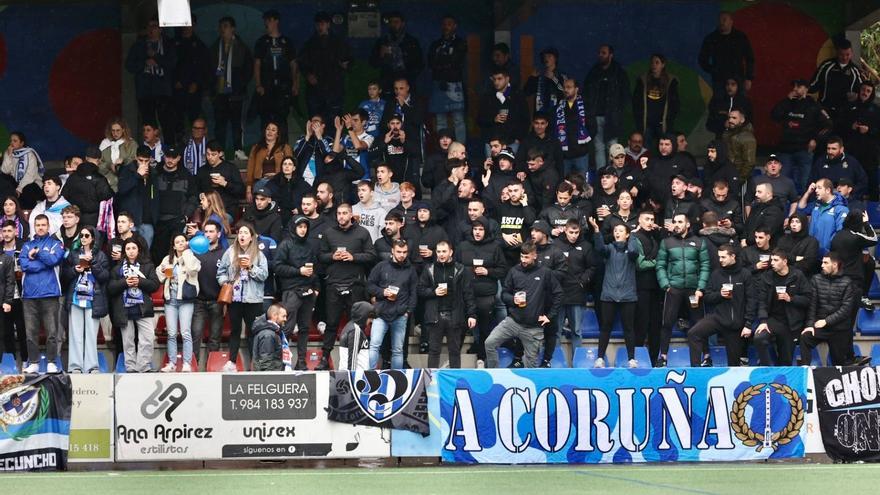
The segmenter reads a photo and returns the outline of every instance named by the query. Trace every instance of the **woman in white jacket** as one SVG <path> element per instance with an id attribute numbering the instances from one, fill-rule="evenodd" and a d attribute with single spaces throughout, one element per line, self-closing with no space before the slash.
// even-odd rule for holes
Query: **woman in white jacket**
<path id="1" fill-rule="evenodd" d="M 189 248 L 186 237 L 179 233 L 173 238 L 170 252 L 162 261 L 156 270 L 159 281 L 164 284 L 165 318 L 168 335 L 167 345 L 168 363 L 160 371 L 165 372 L 176 371 L 177 353 L 177 339 L 178 329 L 183 341 L 182 372 L 192 372 L 191 364 L 193 351 L 191 326 L 195 300 L 199 292 L 198 273 L 202 265 Z"/>

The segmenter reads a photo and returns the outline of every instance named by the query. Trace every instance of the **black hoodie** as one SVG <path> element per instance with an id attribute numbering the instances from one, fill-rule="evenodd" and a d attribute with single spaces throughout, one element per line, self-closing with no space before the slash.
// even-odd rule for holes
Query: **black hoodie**
<path id="1" fill-rule="evenodd" d="M 348 349 L 348 361 L 347 365 L 344 369 L 354 370 L 357 369 L 358 357 L 359 352 L 369 351 L 369 338 L 365 332 L 367 324 L 370 314 L 374 312 L 373 306 L 366 302 L 360 301 L 354 303 L 350 311 L 350 318 L 343 329 L 339 339 L 340 347 Z M 341 365 L 339 369 L 343 369 Z"/>
<path id="2" fill-rule="evenodd" d="M 254 371 L 284 371 L 284 366 L 282 359 L 282 352 L 281 329 L 277 324 L 268 320 L 264 314 L 253 321 L 253 347 L 252 351 Z"/>
<path id="3" fill-rule="evenodd" d="M 556 318 L 562 305 L 563 293 L 561 286 L 557 278 L 550 269 L 534 263 L 524 268 L 521 263 L 517 263 L 507 274 L 502 285 L 502 300 L 507 305 L 509 317 L 519 324 L 528 327 L 539 327 L 538 317 L 543 315 L 552 320 Z M 526 306 L 521 308 L 514 304 L 514 297 L 517 292 L 526 292 Z"/>
<path id="4" fill-rule="evenodd" d="M 752 205 L 751 211 L 744 225 L 744 237 L 749 245 L 754 245 L 754 233 L 760 227 L 766 227 L 771 230 L 772 242 L 774 243 L 781 238 L 785 216 L 784 210 L 781 201 L 775 197 L 765 203 L 754 201 Z"/>
<path id="5" fill-rule="evenodd" d="M 648 188 L 651 196 L 658 199 L 661 205 L 670 197 L 670 184 L 673 177 L 680 174 L 688 178 L 697 177 L 697 166 L 689 156 L 678 152 L 676 143 L 673 139 L 672 144 L 673 152 L 667 156 L 661 155 L 657 149 L 654 155 L 649 159 L 646 170 L 644 169 L 645 177 L 644 181 Z"/>
<path id="6" fill-rule="evenodd" d="M 436 324 L 440 319 L 440 311 L 450 311 L 452 319 L 451 323 L 455 326 L 461 326 L 466 322 L 466 318 L 476 318 L 476 307 L 474 299 L 474 275 L 471 269 L 459 263 L 452 261 L 442 263 L 435 261 L 423 270 L 419 282 L 418 290 L 420 299 L 425 302 L 424 322 Z M 447 283 L 447 296 L 441 297 L 437 296 L 435 291 L 439 283 Z"/>
<path id="7" fill-rule="evenodd" d="M 376 265 L 370 273 L 367 282 L 367 288 L 368 294 L 374 297 L 376 301 L 374 306 L 378 317 L 385 321 L 390 322 L 407 313 L 412 314 L 415 310 L 417 302 L 418 278 L 415 268 L 407 258 L 402 264 L 395 261 L 383 261 Z M 398 292 L 394 300 L 386 298 L 383 291 L 391 286 L 398 287 Z"/>
<path id="8" fill-rule="evenodd" d="M 456 259 L 466 267 L 473 269 L 478 265 L 486 267 L 488 275 L 475 275 L 473 280 L 474 288 L 474 295 L 478 297 L 491 296 L 497 293 L 497 282 L 502 279 L 507 270 L 507 263 L 501 246 L 489 227 L 490 223 L 488 218 L 480 217 L 475 221 L 482 224 L 486 232 L 485 237 L 480 241 L 474 240 L 471 233 L 468 239 L 458 245 L 455 253 Z"/>
<path id="9" fill-rule="evenodd" d="M 277 242 L 281 240 L 283 236 L 283 224 L 282 219 L 275 202 L 273 200 L 265 210 L 259 210 L 254 203 L 249 204 L 242 218 L 245 221 L 252 223 L 258 235 L 269 237 Z"/>
<path id="10" fill-rule="evenodd" d="M 320 261 L 326 268 L 326 285 L 332 289 L 350 287 L 355 284 L 360 285 L 365 282 L 366 274 L 377 259 L 370 234 L 365 228 L 355 224 L 350 224 L 346 230 L 337 224 L 326 229 L 321 240 Z M 341 261 L 333 260 L 333 255 L 339 248 L 343 248 L 354 256 L 352 261 Z"/>
<path id="11" fill-rule="evenodd" d="M 296 224 L 292 224 L 290 231 L 278 247 L 272 260 L 272 271 L 275 273 L 279 291 L 297 290 L 303 293 L 309 289 L 315 290 L 319 288 L 318 279 L 315 273 L 310 277 L 304 277 L 299 270 L 307 263 L 312 263 L 316 271 L 318 263 L 317 255 L 308 239 L 308 231 L 305 237 L 299 237 L 296 233 Z M 308 227 L 310 223 L 306 217 L 297 217 L 296 222 L 304 222 Z"/>
<path id="12" fill-rule="evenodd" d="M 593 250 L 591 243 L 585 240 L 579 239 L 574 243 L 569 242 L 567 237 L 564 233 L 553 243 L 564 256 L 568 269 L 560 273 L 560 283 L 564 293 L 562 304 L 567 305 L 583 305 L 586 300 L 586 295 L 591 286 L 591 282 L 596 271 Z"/>
<path id="13" fill-rule="evenodd" d="M 714 182 L 718 180 L 723 180 L 727 182 L 729 187 L 729 192 L 728 197 L 741 199 L 744 185 L 735 166 L 729 160 L 727 147 L 723 140 L 717 139 L 710 142 L 706 147 L 715 149 L 717 153 L 716 159 L 713 162 L 707 159 L 703 167 L 703 172 L 705 189 L 711 190 L 714 186 Z"/>
<path id="14" fill-rule="evenodd" d="M 111 198 L 113 193 L 106 179 L 99 171 L 96 165 L 85 160 L 77 168 L 75 172 L 70 175 L 65 183 L 61 193 L 70 203 L 80 208 L 81 225 L 97 226 L 100 202 Z"/>
<path id="15" fill-rule="evenodd" d="M 809 217 L 802 213 L 798 212 L 793 215 L 800 220 L 802 226 L 801 231 L 796 233 L 789 230 L 778 240 L 777 247 L 785 252 L 789 259 L 790 266 L 801 270 L 808 278 L 817 272 L 819 267 L 819 260 L 818 255 L 819 245 L 817 239 L 809 235 Z"/>

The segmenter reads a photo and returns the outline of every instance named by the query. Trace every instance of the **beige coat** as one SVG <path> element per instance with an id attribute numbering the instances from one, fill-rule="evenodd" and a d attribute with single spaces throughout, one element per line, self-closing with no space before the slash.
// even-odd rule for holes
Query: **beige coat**
<path id="1" fill-rule="evenodd" d="M 201 263 L 192 252 L 189 248 L 183 252 L 182 256 L 177 259 L 175 263 L 178 267 L 177 282 L 178 282 L 176 299 L 182 299 L 183 283 L 185 281 L 195 286 L 197 291 L 199 291 L 198 273 L 201 267 Z M 159 281 L 164 284 L 163 295 L 166 301 L 170 299 L 170 293 L 171 279 L 166 278 L 164 271 L 166 267 L 172 266 L 169 256 L 165 256 L 162 261 L 156 269 L 156 271 Z"/>

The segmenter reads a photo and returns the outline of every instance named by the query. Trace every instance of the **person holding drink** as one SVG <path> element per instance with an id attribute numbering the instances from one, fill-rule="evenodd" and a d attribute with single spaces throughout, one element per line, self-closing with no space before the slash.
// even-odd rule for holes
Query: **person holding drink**
<path id="1" fill-rule="evenodd" d="M 386 332 L 391 331 L 391 369 L 403 369 L 403 346 L 408 318 L 416 310 L 418 279 L 416 269 L 409 261 L 409 247 L 404 239 L 397 239 L 392 242 L 392 259 L 380 262 L 371 271 L 367 280 L 367 292 L 377 300 L 374 306 L 377 317 L 374 319 L 370 339 L 370 369 L 374 369 L 380 358 L 380 351 Z"/>
<path id="2" fill-rule="evenodd" d="M 547 325 L 558 315 L 563 299 L 563 292 L 559 282 L 550 269 L 536 264 L 537 248 L 532 241 L 526 241 L 520 247 L 520 263 L 509 270 L 502 286 L 502 298 L 508 309 L 508 316 L 494 328 L 485 343 L 488 368 L 495 368 L 499 365 L 497 347 L 513 338 L 519 338 L 524 348 L 524 367 L 532 367 L 536 365 L 537 354 L 544 337 L 543 327 Z"/>
<path id="3" fill-rule="evenodd" d="M 266 258 L 258 248 L 257 235 L 253 226 L 247 223 L 239 224 L 236 241 L 228 248 L 221 259 L 217 272 L 217 280 L 220 285 L 232 284 L 232 302 L 229 306 L 228 311 L 232 328 L 229 341 L 229 352 L 230 360 L 224 365 L 223 372 L 235 372 L 236 364 L 239 348 L 243 321 L 246 331 L 247 350 L 253 349 L 251 328 L 254 320 L 263 314 L 264 283 L 268 275 L 268 263 Z"/>
<path id="4" fill-rule="evenodd" d="M 164 285 L 164 291 L 166 327 L 168 332 L 167 347 L 168 363 L 160 371 L 165 372 L 176 371 L 177 353 L 177 335 L 179 330 L 183 343 L 183 363 L 181 371 L 186 372 L 192 371 L 191 363 L 193 354 L 192 322 L 195 303 L 199 290 L 198 274 L 201 268 L 201 263 L 189 248 L 186 237 L 182 234 L 178 234 L 173 237 L 169 254 L 165 256 L 156 270 L 159 282 Z"/>
<path id="5" fill-rule="evenodd" d="M 300 215 L 293 219 L 289 233 L 277 248 L 272 265 L 277 280 L 278 288 L 282 293 L 281 304 L 287 312 L 287 327 L 283 330 L 289 335 L 293 333 L 295 327 L 298 334 L 297 343 L 297 360 L 294 370 L 306 370 L 305 354 L 307 350 L 309 329 L 320 285 L 316 270 L 317 254 L 309 242 L 310 219 Z"/>
<path id="6" fill-rule="evenodd" d="M 106 255 L 96 247 L 96 233 L 94 227 L 86 226 L 80 230 L 79 237 L 81 245 L 79 249 L 70 252 L 63 266 L 66 280 L 70 280 L 69 288 L 65 292 L 65 303 L 69 308 L 68 365 L 68 373 L 99 373 L 98 363 L 97 336 L 100 319 L 109 314 L 105 288 L 110 276 L 109 263 Z"/>

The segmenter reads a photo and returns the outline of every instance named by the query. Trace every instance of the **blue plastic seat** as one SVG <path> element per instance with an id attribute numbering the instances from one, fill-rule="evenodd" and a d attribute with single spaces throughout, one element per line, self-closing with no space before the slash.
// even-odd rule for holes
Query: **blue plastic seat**
<path id="1" fill-rule="evenodd" d="M 867 296 L 868 298 L 873 300 L 880 299 L 880 278 L 879 280 L 875 271 L 872 277 L 872 281 Z"/>
<path id="2" fill-rule="evenodd" d="M 39 372 L 45 374 L 47 370 L 48 361 L 45 355 L 41 355 L 39 365 Z M 56 366 L 59 371 L 63 370 L 62 362 L 60 356 L 56 356 L 55 363 Z"/>
<path id="3" fill-rule="evenodd" d="M 599 338 L 599 324 L 595 310 L 591 308 L 588 308 L 584 310 L 581 323 L 581 336 L 584 338 Z"/>
<path id="4" fill-rule="evenodd" d="M 724 367 L 728 366 L 727 352 L 725 346 L 710 346 L 710 355 L 713 362 L 713 367 Z"/>
<path id="5" fill-rule="evenodd" d="M 880 311 L 868 311 L 864 309 L 860 309 L 858 312 L 857 321 L 857 328 L 862 335 L 880 335 Z"/>
<path id="6" fill-rule="evenodd" d="M 635 347 L 634 357 L 638 362 L 638 369 L 649 369 L 652 367 L 649 353 L 647 348 L 643 347 Z M 623 346 L 618 348 L 615 358 L 615 366 L 619 368 L 624 368 L 628 367 L 628 357 L 625 346 Z"/>
<path id="7" fill-rule="evenodd" d="M 819 353 L 818 348 L 813 348 L 811 352 L 811 357 L 810 366 L 822 366 L 822 361 Z M 794 363 L 796 364 L 800 362 L 801 357 L 800 346 L 796 346 L 794 352 Z"/>
<path id="8" fill-rule="evenodd" d="M 667 355 L 667 367 L 671 368 L 690 367 L 690 356 L 688 347 L 671 347 Z"/>
<path id="9" fill-rule="evenodd" d="M 512 363 L 514 355 L 513 356 L 513 351 L 505 347 L 501 346 L 497 348 L 498 356 L 499 360 L 498 365 L 499 368 L 507 368 Z"/>
<path id="10" fill-rule="evenodd" d="M 126 373 L 125 361 L 123 353 L 120 353 L 117 359 L 115 372 L 118 373 Z"/>
<path id="11" fill-rule="evenodd" d="M 551 360 L 551 368 L 569 368 L 568 363 L 566 358 L 565 353 L 561 346 L 557 345 L 557 346 L 553 353 Z"/>
<path id="12" fill-rule="evenodd" d="M 108 367 L 106 357 L 104 353 L 105 352 L 99 351 L 98 354 L 98 366 L 101 373 L 107 373 L 108 371 Z"/>
<path id="13" fill-rule="evenodd" d="M 17 364 L 13 353 L 4 353 L 2 356 L 2 360 L 0 360 L 0 374 L 6 375 L 11 374 L 17 374 L 19 373 Z"/>
<path id="14" fill-rule="evenodd" d="M 876 365 L 880 364 L 880 344 L 874 344 L 871 349 L 872 365 Z"/>
<path id="15" fill-rule="evenodd" d="M 872 226 L 876 227 L 880 226 L 880 203 L 873 201 L 868 201 L 866 204 L 866 209 L 869 217 L 869 221 Z"/>
<path id="16" fill-rule="evenodd" d="M 593 368 L 595 360 L 598 355 L 598 347 L 582 347 L 575 348 L 572 361 L 572 368 L 589 369 Z"/>

